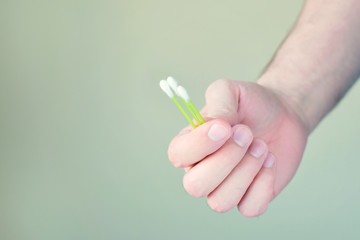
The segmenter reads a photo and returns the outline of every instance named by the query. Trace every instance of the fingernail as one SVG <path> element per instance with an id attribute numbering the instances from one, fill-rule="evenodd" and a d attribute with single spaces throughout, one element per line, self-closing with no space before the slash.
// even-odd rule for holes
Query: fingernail
<path id="1" fill-rule="evenodd" d="M 239 127 L 234 131 L 233 136 L 233 138 L 236 143 L 241 147 L 245 147 L 248 146 L 252 139 L 252 136 L 250 132 L 247 128 L 243 127 Z"/>
<path id="2" fill-rule="evenodd" d="M 275 156 L 271 153 L 269 153 L 264 162 L 263 165 L 264 168 L 271 168 L 273 165 L 275 161 Z"/>
<path id="3" fill-rule="evenodd" d="M 228 134 L 228 129 L 220 125 L 216 124 L 214 124 L 210 129 L 208 133 L 208 137 L 213 141 L 219 141 L 225 138 Z"/>
<path id="4" fill-rule="evenodd" d="M 250 147 L 250 151 L 249 149 L 251 155 L 256 158 L 260 158 L 266 151 L 266 147 L 264 143 L 260 141 L 254 141 Z"/>

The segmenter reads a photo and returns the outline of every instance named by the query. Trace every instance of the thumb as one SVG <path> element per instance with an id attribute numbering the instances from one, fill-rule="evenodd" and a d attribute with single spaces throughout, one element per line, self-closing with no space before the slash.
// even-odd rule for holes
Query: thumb
<path id="1" fill-rule="evenodd" d="M 234 125 L 240 122 L 240 117 L 238 113 L 239 108 L 240 92 L 239 84 L 232 81 L 226 80 L 217 80 L 208 87 L 205 95 L 206 99 L 205 116 L 209 118 L 220 119 L 227 121 L 230 125 Z"/>

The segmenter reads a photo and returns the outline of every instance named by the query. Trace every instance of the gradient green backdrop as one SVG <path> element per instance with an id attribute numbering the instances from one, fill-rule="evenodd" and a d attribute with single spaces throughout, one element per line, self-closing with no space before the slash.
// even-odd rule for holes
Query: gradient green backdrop
<path id="1" fill-rule="evenodd" d="M 36 240 L 197 239 L 359 239 L 360 193 L 359 159 L 360 86 L 356 85 L 336 109 L 312 134 L 301 166 L 295 178 L 282 194 L 275 200 L 266 215 L 249 220 L 234 211 L 224 214 L 212 213 L 205 200 L 189 198 L 182 188 L 182 171 L 171 166 L 166 155 L 168 141 L 187 123 L 159 88 L 158 81 L 171 74 L 187 87 L 199 107 L 204 104 L 204 92 L 210 83 L 219 78 L 227 78 L 254 81 L 291 28 L 302 6 L 302 1 L 274 0 L 175 1 L 155 0 L 47 0 L 0 0 L 0 240 Z"/>

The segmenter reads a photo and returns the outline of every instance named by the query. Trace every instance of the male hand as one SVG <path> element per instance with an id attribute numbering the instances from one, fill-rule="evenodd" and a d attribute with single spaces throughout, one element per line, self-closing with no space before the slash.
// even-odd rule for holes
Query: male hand
<path id="1" fill-rule="evenodd" d="M 235 81 L 219 80 L 210 85 L 206 93 L 206 106 L 202 110 L 207 122 L 195 129 L 188 127 L 184 129 L 171 141 L 168 151 L 169 158 L 175 167 L 184 167 L 186 171 L 183 181 L 184 188 L 193 197 L 207 197 L 209 206 L 217 212 L 225 212 L 236 206 L 242 214 L 248 217 L 258 216 L 265 212 L 270 202 L 287 184 L 295 173 L 302 157 L 306 142 L 309 133 L 299 112 L 295 105 L 291 103 L 273 90 L 254 83 Z"/>

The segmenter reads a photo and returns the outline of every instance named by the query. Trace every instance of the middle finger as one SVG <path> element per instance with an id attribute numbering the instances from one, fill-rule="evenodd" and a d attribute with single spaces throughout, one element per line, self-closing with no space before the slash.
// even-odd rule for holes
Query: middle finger
<path id="1" fill-rule="evenodd" d="M 184 176 L 183 183 L 185 189 L 192 197 L 201 197 L 206 196 L 210 193 L 220 184 L 239 162 L 245 154 L 253 138 L 251 130 L 246 125 L 237 125 L 233 127 L 233 137 L 227 141 L 221 149 L 205 158 L 189 170 Z"/>

